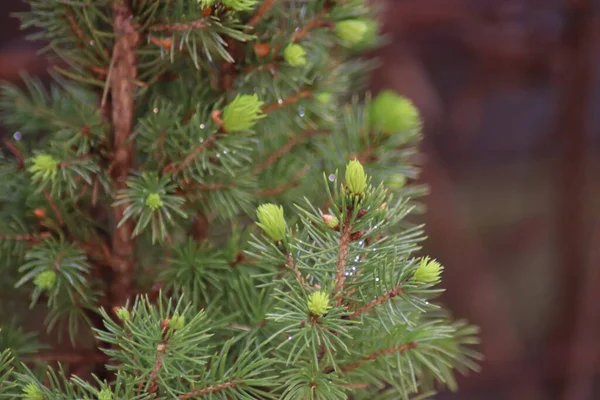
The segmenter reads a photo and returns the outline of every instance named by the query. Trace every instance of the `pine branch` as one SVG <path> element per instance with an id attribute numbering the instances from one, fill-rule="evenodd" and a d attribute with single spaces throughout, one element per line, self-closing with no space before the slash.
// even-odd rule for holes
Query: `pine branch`
<path id="1" fill-rule="evenodd" d="M 154 25 L 149 27 L 148 30 L 154 32 L 167 32 L 171 33 L 178 32 L 182 32 L 190 30 L 206 29 L 207 27 L 205 18 L 199 20 L 182 23 L 164 24 L 160 24 Z"/>
<path id="2" fill-rule="evenodd" d="M 257 194 L 260 196 L 265 196 L 265 197 L 278 195 L 292 188 L 297 186 L 301 177 L 310 169 L 310 165 L 305 165 L 302 169 L 298 171 L 290 181 L 275 187 L 258 191 Z"/>
<path id="3" fill-rule="evenodd" d="M 369 355 L 364 357 L 360 360 L 346 366 L 342 368 L 342 372 L 348 372 L 353 370 L 357 368 L 363 364 L 363 363 L 375 360 L 380 357 L 397 353 L 402 353 L 414 348 L 417 346 L 417 342 L 411 342 L 403 345 L 381 350 L 375 352 Z"/>
<path id="4" fill-rule="evenodd" d="M 286 267 L 292 271 L 295 275 L 298 281 L 303 287 L 307 288 L 309 287 L 301 272 L 297 266 L 293 258 L 292 254 L 288 252 L 287 256 L 287 260 Z"/>
<path id="5" fill-rule="evenodd" d="M 13 241 L 37 242 L 41 239 L 48 238 L 51 236 L 51 232 L 43 232 L 39 234 L 22 234 L 8 235 L 0 234 L 0 240 Z"/>
<path id="6" fill-rule="evenodd" d="M 45 190 L 42 191 L 42 192 L 45 198 L 49 204 L 59 222 L 59 225 L 64 225 L 64 219 L 58 207 L 53 200 L 50 194 Z"/>
<path id="7" fill-rule="evenodd" d="M 262 4 L 258 9 L 256 13 L 250 20 L 248 23 L 248 26 L 253 27 L 257 25 L 268 11 L 274 6 L 277 0 L 265 0 Z"/>
<path id="8" fill-rule="evenodd" d="M 148 393 L 155 393 L 158 389 L 156 382 L 158 375 L 163 364 L 163 358 L 166 352 L 167 344 L 164 342 L 157 346 L 157 353 L 154 366 L 151 372 L 149 386 Z"/>
<path id="9" fill-rule="evenodd" d="M 21 151 L 15 144 L 8 140 L 4 140 L 3 143 L 6 148 L 13 154 L 16 159 L 18 163 L 19 169 L 24 169 L 25 165 L 24 161 L 24 157 Z"/>
<path id="10" fill-rule="evenodd" d="M 263 107 L 263 112 L 268 113 L 279 109 L 289 104 L 295 103 L 305 98 L 310 96 L 312 93 L 310 90 L 304 89 L 295 94 L 290 96 L 287 98 Z"/>
<path id="11" fill-rule="evenodd" d="M 112 72 L 110 77 L 112 105 L 113 142 L 115 155 L 112 179 L 114 190 L 118 192 L 126 188 L 126 181 L 134 162 L 134 147 L 129 139 L 132 134 L 135 105 L 134 99 L 135 91 L 135 80 L 137 76 L 136 48 L 139 42 L 139 35 L 132 24 L 133 16 L 130 6 L 130 2 L 114 0 L 112 5 L 114 18 L 114 31 L 116 35 L 112 58 Z M 133 239 L 134 221 L 130 219 L 115 229 L 112 242 L 114 278 L 111 289 L 112 300 L 115 305 L 124 305 L 133 291 L 133 278 L 135 267 L 134 253 L 135 247 Z M 126 205 L 114 206 L 114 219 L 117 223 L 123 219 Z"/>
<path id="12" fill-rule="evenodd" d="M 396 286 L 385 294 L 372 300 L 372 301 L 354 311 L 350 316 L 350 318 L 354 318 L 372 309 L 378 305 L 380 305 L 385 302 L 386 302 L 404 292 L 403 291 L 400 286 Z"/>
<path id="13" fill-rule="evenodd" d="M 274 152 L 262 162 L 255 167 L 253 172 L 257 173 L 272 165 L 278 160 L 287 154 L 306 139 L 310 138 L 324 132 L 318 131 L 309 131 L 292 137 L 281 147 Z"/>
<path id="14" fill-rule="evenodd" d="M 216 392 L 222 391 L 229 388 L 235 388 L 239 384 L 240 380 L 238 379 L 234 379 L 222 384 L 213 385 L 178 396 L 178 399 L 183 400 L 187 400 L 199 397 L 208 394 Z"/>
<path id="15" fill-rule="evenodd" d="M 343 226 L 339 244 L 338 257 L 336 267 L 336 271 L 334 293 L 336 300 L 337 307 L 341 305 L 343 300 L 342 290 L 344 285 L 346 265 L 346 261 L 349 251 L 349 245 L 351 238 L 351 225 L 346 221 Z"/>
<path id="16" fill-rule="evenodd" d="M 296 32 L 294 34 L 292 38 L 292 42 L 297 42 L 305 37 L 309 34 L 311 30 L 321 27 L 333 27 L 333 22 L 328 21 L 324 18 L 327 13 L 327 9 L 323 9 L 323 10 L 309 21 L 303 28 Z"/>

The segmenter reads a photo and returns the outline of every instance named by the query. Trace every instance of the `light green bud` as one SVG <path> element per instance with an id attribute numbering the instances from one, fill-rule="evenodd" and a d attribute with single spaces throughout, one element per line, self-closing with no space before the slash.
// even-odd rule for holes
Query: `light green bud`
<path id="1" fill-rule="evenodd" d="M 419 111 L 409 99 L 390 90 L 385 90 L 378 95 L 371 105 L 370 116 L 371 127 L 381 128 L 384 132 L 389 134 L 410 131 L 419 127 L 421 122 L 420 119 Z"/>
<path id="2" fill-rule="evenodd" d="M 130 313 L 128 309 L 124 307 L 120 307 L 116 308 L 115 312 L 118 318 L 122 321 L 129 321 L 130 319 Z"/>
<path id="3" fill-rule="evenodd" d="M 307 306 L 310 313 L 318 317 L 321 317 L 326 314 L 331 307 L 329 304 L 330 300 L 329 295 L 321 291 L 313 293 L 309 295 Z"/>
<path id="4" fill-rule="evenodd" d="M 45 270 L 36 276 L 34 280 L 34 285 L 43 290 L 47 290 L 53 288 L 57 280 L 57 276 L 55 272 L 51 270 Z"/>
<path id="5" fill-rule="evenodd" d="M 60 161 L 56 159 L 50 155 L 45 154 L 41 154 L 36 156 L 32 158 L 32 165 L 28 169 L 29 172 L 33 174 L 33 179 L 55 179 Z"/>
<path id="6" fill-rule="evenodd" d="M 322 92 L 318 94 L 317 93 L 316 99 L 322 104 L 328 104 L 331 102 L 332 98 L 333 97 L 331 93 L 327 92 Z"/>
<path id="7" fill-rule="evenodd" d="M 258 0 L 221 0 L 223 5 L 227 7 L 229 7 L 236 11 L 246 11 L 250 10 L 254 8 L 258 2 Z"/>
<path id="8" fill-rule="evenodd" d="M 289 44 L 284 50 L 284 58 L 286 62 L 293 66 L 303 66 L 307 64 L 306 56 L 306 52 L 304 48 L 300 45 L 296 44 Z"/>
<path id="9" fill-rule="evenodd" d="M 169 319 L 169 327 L 175 330 L 181 330 L 185 325 L 185 316 L 182 315 L 174 314 L 172 318 Z"/>
<path id="10" fill-rule="evenodd" d="M 438 281 L 443 270 L 444 269 L 438 261 L 432 260 L 428 257 L 422 258 L 420 263 L 414 274 L 414 279 L 419 282 L 426 283 L 432 283 Z"/>
<path id="11" fill-rule="evenodd" d="M 150 193 L 146 198 L 145 204 L 152 210 L 154 211 L 158 209 L 163 206 L 163 202 L 159 194 L 157 193 Z"/>
<path id="12" fill-rule="evenodd" d="M 338 218 L 333 215 L 329 214 L 323 214 L 322 218 L 327 226 L 333 229 L 339 226 L 339 222 Z"/>
<path id="13" fill-rule="evenodd" d="M 364 171 L 362 164 L 357 160 L 353 160 L 348 163 L 346 168 L 345 179 L 346 185 L 349 191 L 355 195 L 359 195 L 363 193 L 367 186 L 367 176 Z"/>
<path id="14" fill-rule="evenodd" d="M 29 383 L 22 389 L 23 397 L 24 399 L 29 400 L 44 400 L 44 395 L 42 389 L 37 385 L 33 383 Z"/>
<path id="15" fill-rule="evenodd" d="M 366 33 L 367 33 L 368 27 L 365 21 L 357 19 L 349 19 L 337 23 L 335 29 L 338 36 L 343 41 L 348 45 L 354 45 L 362 41 Z"/>
<path id="16" fill-rule="evenodd" d="M 97 398 L 99 400 L 112 400 L 113 398 L 113 394 L 111 390 L 109 388 L 105 387 L 98 393 Z"/>
<path id="17" fill-rule="evenodd" d="M 285 237 L 286 231 L 286 223 L 284 217 L 283 207 L 268 203 L 259 206 L 256 213 L 259 221 L 257 224 L 265 233 L 268 236 L 275 241 L 281 241 Z"/>
<path id="18" fill-rule="evenodd" d="M 237 96 L 233 101 L 224 108 L 222 116 L 223 126 L 227 132 L 246 131 L 253 127 L 258 120 L 265 117 L 262 111 L 263 102 L 259 100 L 257 95 L 246 95 L 242 94 Z"/>

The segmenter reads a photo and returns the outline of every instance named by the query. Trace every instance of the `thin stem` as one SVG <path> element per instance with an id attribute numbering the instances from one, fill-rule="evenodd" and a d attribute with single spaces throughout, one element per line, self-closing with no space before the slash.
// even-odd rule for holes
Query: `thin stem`
<path id="1" fill-rule="evenodd" d="M 304 140 L 312 137 L 317 135 L 322 132 L 314 131 L 309 131 L 292 137 L 281 147 L 274 152 L 262 162 L 255 167 L 253 172 L 257 173 L 260 172 L 274 163 L 285 155 L 287 154 L 299 144 L 303 142 Z"/>
<path id="2" fill-rule="evenodd" d="M 156 383 L 158 376 L 163 364 L 163 358 L 166 351 L 167 347 L 166 343 L 162 343 L 157 346 L 157 353 L 154 365 L 150 376 L 150 380 L 149 384 L 148 393 L 153 393 L 157 391 L 158 387 Z"/>
<path id="3" fill-rule="evenodd" d="M 305 89 L 293 95 L 292 95 L 287 98 L 275 103 L 270 104 L 264 107 L 262 111 L 266 114 L 279 109 L 287 105 L 295 103 L 309 96 L 313 93 L 309 90 Z"/>
<path id="4" fill-rule="evenodd" d="M 404 292 L 399 285 L 388 291 L 388 292 L 382 296 L 376 298 L 371 301 L 370 302 L 354 311 L 350 316 L 350 318 L 354 318 L 358 316 L 395 297 Z"/>
<path id="5" fill-rule="evenodd" d="M 248 26 L 253 27 L 257 25 L 268 11 L 274 6 L 277 1 L 278 0 L 265 0 L 262 4 L 258 9 L 256 13 L 250 20 L 248 23 Z"/>
<path id="6" fill-rule="evenodd" d="M 336 298 L 336 302 L 337 306 L 341 306 L 343 299 L 342 291 L 343 287 L 345 278 L 346 261 L 349 251 L 349 247 L 351 231 L 352 227 L 346 220 L 343 225 L 342 232 L 340 239 L 339 245 L 338 256 L 336 267 L 336 275 L 334 291 L 334 295 Z"/>
<path id="7" fill-rule="evenodd" d="M 8 140 L 4 140 L 3 143 L 6 148 L 13 154 L 16 159 L 18 163 L 19 169 L 24 169 L 25 166 L 24 157 L 21 151 L 15 144 Z"/>
<path id="8" fill-rule="evenodd" d="M 298 281 L 303 287 L 308 288 L 308 285 L 301 272 L 297 266 L 293 258 L 292 254 L 288 252 L 287 255 L 287 262 L 286 264 L 287 268 L 294 272 L 295 276 Z"/>
<path id="9" fill-rule="evenodd" d="M 297 186 L 300 179 L 310 168 L 310 165 L 305 165 L 301 170 L 296 173 L 292 179 L 284 184 L 271 188 L 258 191 L 257 194 L 260 196 L 275 196 L 284 192 L 292 188 Z"/>
<path id="10" fill-rule="evenodd" d="M 44 232 L 40 234 L 24 234 L 8 235 L 0 234 L 0 240 L 13 241 L 25 241 L 36 242 L 40 240 L 41 239 L 50 237 L 52 235 L 48 232 Z"/>
<path id="11" fill-rule="evenodd" d="M 203 29 L 207 28 L 206 24 L 206 19 L 202 19 L 183 23 L 163 24 L 159 24 L 155 25 L 149 27 L 148 30 L 154 32 L 167 32 L 171 33 L 176 32 L 182 32 L 190 30 L 199 29 Z"/>
<path id="12" fill-rule="evenodd" d="M 353 370 L 357 368 L 363 364 L 363 363 L 375 360 L 380 357 L 397 353 L 402 353 L 414 348 L 417 346 L 417 342 L 411 342 L 403 345 L 381 350 L 375 352 L 368 355 L 357 361 L 342 368 L 342 372 L 348 372 Z"/>
<path id="13" fill-rule="evenodd" d="M 178 399 L 183 400 L 187 400 L 197 398 L 204 395 L 211 393 L 222 391 L 229 388 L 235 388 L 238 384 L 239 380 L 237 379 L 230 380 L 232 381 L 216 385 L 213 385 L 200 389 L 178 396 Z"/>

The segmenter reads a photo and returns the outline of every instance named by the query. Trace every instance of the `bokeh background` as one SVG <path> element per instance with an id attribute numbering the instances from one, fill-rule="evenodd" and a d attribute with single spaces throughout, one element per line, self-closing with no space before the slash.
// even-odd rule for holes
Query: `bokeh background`
<path id="1" fill-rule="evenodd" d="M 432 187 L 426 200 L 428 212 L 423 218 L 427 225 L 426 251 L 446 265 L 444 302 L 459 316 L 467 318 L 482 328 L 483 371 L 460 381 L 462 389 L 458 394 L 443 393 L 438 399 L 600 400 L 600 158 L 600 0 L 383 0 L 383 28 L 388 44 L 376 52 L 382 64 L 372 80 L 372 89 L 392 88 L 411 98 L 420 109 L 424 119 L 426 164 L 421 179 Z M 38 44 L 27 42 L 9 14 L 25 8 L 21 0 L 0 0 L 0 80 L 16 81 L 20 72 L 45 76 L 48 66 L 36 53 Z M 3 137 L 19 133 L 2 130 Z"/>

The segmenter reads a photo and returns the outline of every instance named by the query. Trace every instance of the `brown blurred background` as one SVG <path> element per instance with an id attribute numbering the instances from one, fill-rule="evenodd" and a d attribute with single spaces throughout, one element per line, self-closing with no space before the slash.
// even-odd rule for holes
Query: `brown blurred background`
<path id="1" fill-rule="evenodd" d="M 378 52 L 383 65 L 371 82 L 374 90 L 390 87 L 412 98 L 424 114 L 427 163 L 421 178 L 431 186 L 426 220 L 429 237 L 426 250 L 445 264 L 445 302 L 458 316 L 467 318 L 482 327 L 482 350 L 486 358 L 482 372 L 462 380 L 462 390 L 457 394 L 441 394 L 438 399 L 600 400 L 600 228 L 598 214 L 600 179 L 598 156 L 600 140 L 600 0 L 386 0 L 384 28 L 390 43 Z M 20 0 L 2 0 L 0 7 L 0 80 L 16 80 L 23 69 L 35 75 L 44 74 L 47 67 L 35 54 L 36 47 L 23 40 L 16 21 L 7 14 L 25 8 Z"/>

